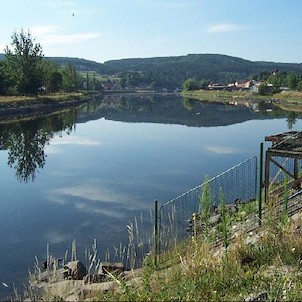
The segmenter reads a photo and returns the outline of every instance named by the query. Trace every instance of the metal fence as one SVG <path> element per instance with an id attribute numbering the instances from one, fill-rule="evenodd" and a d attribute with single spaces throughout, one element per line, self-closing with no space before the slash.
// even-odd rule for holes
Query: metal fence
<path id="1" fill-rule="evenodd" d="M 200 197 L 205 183 L 210 188 L 211 194 L 212 205 L 218 205 L 221 191 L 223 192 L 225 203 L 233 204 L 236 200 L 247 201 L 256 199 L 257 189 L 257 157 L 251 157 L 213 178 L 170 201 L 164 204 L 160 207 L 158 215 L 159 219 L 158 236 L 158 252 L 161 253 L 170 249 L 176 244 L 190 236 L 190 232 L 187 230 L 189 222 L 192 217 L 193 213 L 200 213 Z"/>

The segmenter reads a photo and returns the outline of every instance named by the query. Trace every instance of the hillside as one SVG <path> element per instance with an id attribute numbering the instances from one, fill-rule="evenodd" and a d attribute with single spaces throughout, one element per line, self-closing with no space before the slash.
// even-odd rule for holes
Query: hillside
<path id="1" fill-rule="evenodd" d="M 65 64 L 69 62 L 76 65 L 79 70 L 93 70 L 99 73 L 106 73 L 111 74 L 129 72 L 138 72 L 142 73 L 143 80 L 149 84 L 152 82 L 157 82 L 158 86 L 172 88 L 180 87 L 183 81 L 190 77 L 194 78 L 198 81 L 202 79 L 218 82 L 229 82 L 242 79 L 249 79 L 255 74 L 259 74 L 262 72 L 270 72 L 277 69 L 281 72 L 289 72 L 302 73 L 302 64 L 290 63 L 262 62 L 256 62 L 250 61 L 240 58 L 225 55 L 215 54 L 190 54 L 183 56 L 160 57 L 146 58 L 138 58 L 115 60 L 107 61 L 103 63 L 99 63 L 82 59 L 60 58 L 50 58 L 48 59 L 60 64 Z"/>
<path id="2" fill-rule="evenodd" d="M 218 82 L 228 82 L 250 78 L 254 75 L 263 72 L 270 72 L 277 70 L 280 72 L 289 72 L 302 73 L 302 63 L 283 63 L 255 61 L 255 62 L 236 57 L 218 54 L 189 54 L 184 56 L 159 57 L 147 58 L 133 58 L 107 61 L 103 63 L 77 58 L 61 57 L 47 57 L 46 59 L 54 62 L 59 65 L 65 65 L 69 63 L 75 65 L 78 70 L 85 71 L 95 71 L 101 74 L 119 74 L 127 72 L 139 72 L 141 78 L 141 82 L 149 84 L 154 81 L 161 87 L 175 88 L 180 87 L 183 81 L 189 77 L 194 78 L 198 81 L 202 79 Z M 0 53 L 0 60 L 4 59 L 4 55 Z"/>

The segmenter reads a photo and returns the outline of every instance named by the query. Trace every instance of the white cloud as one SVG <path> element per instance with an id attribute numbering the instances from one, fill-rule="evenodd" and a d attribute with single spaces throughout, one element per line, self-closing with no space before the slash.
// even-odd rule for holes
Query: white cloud
<path id="1" fill-rule="evenodd" d="M 46 36 L 44 35 L 52 34 L 56 32 L 60 29 L 58 26 L 54 25 L 42 25 L 40 26 L 34 26 L 29 28 L 29 32 L 30 31 L 34 38 L 36 37 L 40 38 Z"/>
<path id="2" fill-rule="evenodd" d="M 98 181 L 93 181 L 92 183 L 80 184 L 73 186 L 69 186 L 51 190 L 48 195 L 48 201 L 63 205 L 69 203 L 75 207 L 79 211 L 89 213 L 95 213 L 107 215 L 109 216 L 113 214 L 122 217 L 119 209 L 135 209 L 136 210 L 149 208 L 149 204 L 144 203 L 136 197 L 131 196 L 118 191 L 118 189 L 113 189 L 109 188 L 105 185 L 101 185 Z"/>
<path id="3" fill-rule="evenodd" d="M 239 152 L 239 150 L 235 148 L 226 147 L 220 146 L 208 146 L 206 149 L 210 152 L 217 154 L 234 154 Z"/>
<path id="4" fill-rule="evenodd" d="M 92 40 L 96 40 L 102 36 L 102 34 L 97 32 L 90 32 L 86 33 L 68 34 L 53 34 L 45 35 L 42 39 L 41 43 L 45 44 L 46 45 L 51 45 L 74 44 L 87 42 Z"/>
<path id="5" fill-rule="evenodd" d="M 63 242 L 70 242 L 72 240 L 72 236 L 69 234 L 64 234 L 57 231 L 50 231 L 44 235 L 45 239 L 48 243 L 55 244 L 57 244 Z"/>
<path id="6" fill-rule="evenodd" d="M 124 203 L 128 203 L 133 200 L 128 196 L 106 188 L 101 188 L 100 186 L 92 184 L 80 184 L 80 185 L 56 189 L 51 192 L 51 195 L 54 195 L 56 201 L 58 196 L 67 196 L 78 197 L 85 200 L 103 202 Z"/>
<path id="7" fill-rule="evenodd" d="M 83 212 L 93 214 L 101 214 L 106 216 L 118 218 L 122 218 L 125 217 L 125 214 L 119 210 L 113 210 L 107 209 L 101 206 L 89 204 L 81 202 L 76 202 L 75 204 L 75 208 L 80 211 Z"/>
<path id="8" fill-rule="evenodd" d="M 222 23 L 218 24 L 212 25 L 207 28 L 207 32 L 214 33 L 222 33 L 229 32 L 240 31 L 245 29 L 248 27 L 244 26 L 230 23 Z"/>
<path id="9" fill-rule="evenodd" d="M 48 148 L 52 146 L 57 145 L 73 145 L 92 146 L 97 146 L 102 145 L 102 143 L 98 141 L 94 140 L 92 140 L 77 136 L 68 136 L 64 137 L 56 137 L 52 139 L 51 138 L 50 145 Z M 50 151 L 54 151 L 52 153 L 59 152 L 56 150 L 51 150 L 51 147 L 50 150 Z"/>

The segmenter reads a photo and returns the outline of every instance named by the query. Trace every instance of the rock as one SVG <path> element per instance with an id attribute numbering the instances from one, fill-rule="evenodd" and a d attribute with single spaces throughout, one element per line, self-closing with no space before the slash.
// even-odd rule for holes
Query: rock
<path id="1" fill-rule="evenodd" d="M 61 269 L 49 271 L 46 271 L 38 274 L 37 277 L 37 281 L 40 282 L 52 282 L 50 283 L 59 282 L 65 280 L 68 278 L 68 270 L 64 268 L 61 268 Z"/>
<path id="2" fill-rule="evenodd" d="M 77 280 L 83 280 L 83 278 L 87 275 L 87 271 L 84 265 L 79 261 L 70 261 L 72 262 L 68 262 L 65 266 L 64 264 L 64 269 L 68 270 L 68 279 Z"/>
<path id="3" fill-rule="evenodd" d="M 217 215 L 211 215 L 209 219 L 209 224 L 211 225 L 215 225 L 221 221 L 221 216 L 223 215 L 219 214 L 215 214 Z"/>
<path id="4" fill-rule="evenodd" d="M 98 274 L 103 275 L 101 274 L 106 274 L 108 272 L 113 273 L 117 273 L 119 274 L 125 271 L 125 267 L 124 267 L 123 263 L 119 263 L 101 262 L 100 265 L 98 272 Z"/>
<path id="5" fill-rule="evenodd" d="M 94 275 L 89 274 L 85 276 L 83 280 L 84 280 L 84 284 L 98 283 L 103 282 L 106 280 L 106 275 L 102 273 L 103 274 L 92 274 Z"/>
<path id="6" fill-rule="evenodd" d="M 256 294 L 252 294 L 245 299 L 245 302 L 249 302 L 264 301 L 269 301 L 268 293 L 267 292 L 263 292 L 263 293 Z"/>

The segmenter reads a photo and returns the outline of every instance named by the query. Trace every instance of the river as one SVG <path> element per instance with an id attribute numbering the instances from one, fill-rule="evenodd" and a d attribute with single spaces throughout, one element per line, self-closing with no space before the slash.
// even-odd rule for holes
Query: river
<path id="1" fill-rule="evenodd" d="M 0 221 L 1 237 L 0 260 L 0 298 L 10 293 L 13 283 L 19 285 L 28 278 L 28 269 L 32 269 L 36 255 L 40 261 L 45 259 L 47 243 L 52 254 L 59 258 L 64 256 L 67 249 L 70 253 L 72 241 L 76 239 L 78 256 L 97 239 L 101 256 L 122 244 L 126 244 L 128 240 L 127 227 L 136 216 L 147 232 L 151 230 L 153 201 L 157 199 L 163 203 L 202 183 L 206 175 L 212 177 L 248 158 L 259 154 L 259 145 L 266 135 L 301 129 L 301 121 L 298 116 L 267 105 L 260 108 L 258 113 L 243 105 L 232 105 L 194 101 L 175 96 L 118 96 L 110 95 L 102 99 L 95 99 L 78 109 L 21 121 L 0 123 L 0 186 Z"/>

